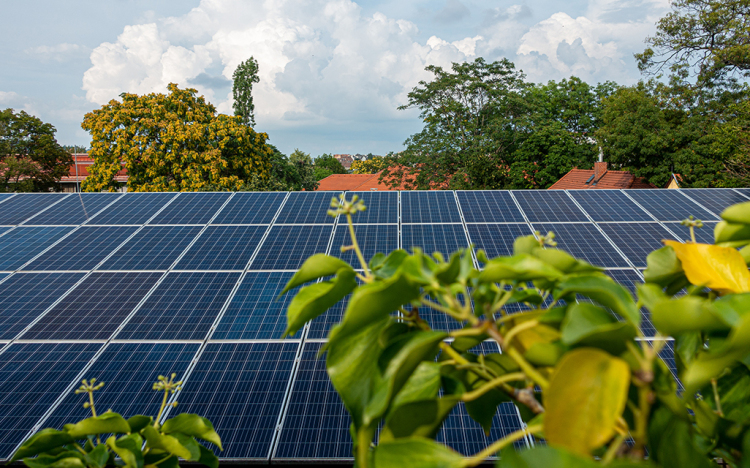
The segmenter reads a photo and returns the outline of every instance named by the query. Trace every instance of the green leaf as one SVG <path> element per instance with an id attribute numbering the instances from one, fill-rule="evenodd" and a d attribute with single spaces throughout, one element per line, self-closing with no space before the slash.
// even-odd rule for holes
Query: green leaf
<path id="1" fill-rule="evenodd" d="M 283 336 L 293 335 L 309 321 L 320 315 L 345 297 L 357 287 L 356 275 L 354 270 L 341 268 L 337 273 L 333 281 L 326 281 L 306 286 L 301 289 L 289 304 L 287 312 L 287 327 Z"/>
<path id="2" fill-rule="evenodd" d="M 374 468 L 406 467 L 413 468 L 461 468 L 465 467 L 464 460 L 462 455 L 448 448 L 429 439 L 416 437 L 399 439 L 379 444 L 375 449 L 373 454 Z"/>
<path id="3" fill-rule="evenodd" d="M 533 250 L 539 248 L 539 241 L 532 235 L 528 236 L 524 236 L 516 238 L 513 245 L 513 255 L 527 254 L 531 254 Z"/>
<path id="4" fill-rule="evenodd" d="M 200 454 L 195 446 L 195 453 L 194 454 L 190 447 L 183 446 L 178 439 L 169 435 L 160 434 L 153 426 L 147 426 L 143 429 L 142 433 L 146 440 L 147 447 L 149 448 L 162 450 L 187 460 L 196 461 Z"/>
<path id="5" fill-rule="evenodd" d="M 405 250 L 399 249 L 391 252 L 382 263 L 381 267 L 374 272 L 377 277 L 384 279 L 389 278 L 395 274 L 401 266 L 405 259 L 409 257 L 409 255 Z"/>
<path id="6" fill-rule="evenodd" d="M 629 291 L 623 286 L 617 283 L 609 277 L 601 275 L 584 275 L 567 276 L 559 284 L 556 293 L 556 297 L 563 297 L 573 293 L 580 294 L 589 298 L 610 309 L 636 327 L 640 325 L 640 313 Z"/>
<path id="7" fill-rule="evenodd" d="M 489 437 L 490 431 L 492 427 L 493 418 L 497 412 L 498 405 L 502 403 L 510 400 L 509 396 L 503 391 L 496 388 L 488 391 L 478 398 L 464 403 L 468 414 L 475 421 L 483 428 L 486 436 Z M 481 385 L 475 384 L 471 390 L 477 390 Z"/>
<path id="8" fill-rule="evenodd" d="M 428 400 L 438 396 L 441 383 L 441 370 L 442 366 L 434 362 L 423 361 L 417 367 L 407 381 L 394 398 L 392 404 L 392 408 L 414 401 Z"/>
<path id="9" fill-rule="evenodd" d="M 750 224 L 750 202 L 743 202 L 731 206 L 727 208 L 721 213 L 721 217 L 725 220 L 731 223 L 746 224 Z"/>
<path id="10" fill-rule="evenodd" d="M 88 465 L 101 468 L 105 466 L 109 458 L 110 453 L 108 449 L 106 444 L 99 444 L 85 456 Z"/>
<path id="11" fill-rule="evenodd" d="M 374 272 L 381 268 L 383 266 L 386 259 L 387 258 L 385 254 L 381 252 L 376 252 L 370 260 L 368 264 L 369 269 Z"/>
<path id="12" fill-rule="evenodd" d="M 314 254 L 305 261 L 301 267 L 290 280 L 282 291 L 279 296 L 298 286 L 323 277 L 331 276 L 343 269 L 353 270 L 351 266 L 346 262 L 336 257 L 323 254 Z"/>
<path id="13" fill-rule="evenodd" d="M 144 464 L 143 455 L 141 449 L 144 440 L 137 434 L 131 434 L 118 439 L 114 436 L 109 437 L 106 441 L 106 445 L 121 458 L 127 468 L 143 468 Z"/>
<path id="14" fill-rule="evenodd" d="M 647 257 L 647 267 L 644 271 L 644 278 L 647 283 L 653 283 L 657 284 L 663 288 L 667 288 L 674 283 L 683 283 L 687 281 L 685 275 L 682 265 L 675 252 L 671 247 L 667 246 L 651 252 Z"/>
<path id="15" fill-rule="evenodd" d="M 712 307 L 713 314 L 726 325 L 732 327 L 738 324 L 742 316 L 750 311 L 750 292 L 743 294 L 733 294 L 722 297 L 713 302 Z"/>
<path id="16" fill-rule="evenodd" d="M 524 358 L 532 364 L 537 366 L 552 367 L 557 363 L 564 353 L 568 351 L 568 347 L 559 342 L 554 342 L 550 343 L 533 343 L 523 354 Z"/>
<path id="17" fill-rule="evenodd" d="M 696 447 L 695 440 L 691 431 L 691 425 L 685 420 L 676 416 L 665 407 L 658 407 L 651 418 L 648 431 L 650 454 L 655 461 L 668 468 L 705 468 L 716 467 L 701 450 Z"/>
<path id="18" fill-rule="evenodd" d="M 111 412 L 107 412 L 95 417 L 85 419 L 75 424 L 68 424 L 64 425 L 64 430 L 74 439 L 82 439 L 89 435 L 114 434 L 131 432 L 131 428 L 127 421 L 119 414 Z"/>
<path id="19" fill-rule="evenodd" d="M 657 330 L 666 336 L 672 336 L 694 331 L 707 331 L 728 329 L 727 325 L 714 314 L 711 301 L 695 296 L 684 296 L 676 299 L 660 301 L 651 309 L 651 320 Z"/>
<path id="20" fill-rule="evenodd" d="M 554 267 L 565 274 L 595 272 L 602 271 L 602 268 L 594 266 L 587 262 L 577 259 L 566 252 L 555 248 L 545 248 L 537 247 L 531 252 L 534 256 Z"/>
<path id="21" fill-rule="evenodd" d="M 501 451 L 497 464 L 498 468 L 596 468 L 600 466 L 589 457 L 582 457 L 561 448 L 545 446 L 532 448 L 527 450 L 517 450 L 512 445 Z"/>
<path id="22" fill-rule="evenodd" d="M 61 447 L 65 445 L 74 443 L 74 439 L 66 432 L 57 430 L 52 428 L 46 428 L 41 430 L 25 441 L 13 455 L 9 462 L 12 462 L 20 459 L 34 456 L 55 448 Z"/>
<path id="23" fill-rule="evenodd" d="M 447 397 L 413 401 L 397 406 L 390 412 L 380 433 L 380 444 L 394 439 L 417 436 L 422 437 L 434 438 L 442 424 L 459 400 L 458 396 L 449 396 Z"/>
<path id="24" fill-rule="evenodd" d="M 213 452 L 202 445 L 198 444 L 200 451 L 200 456 L 197 462 L 210 468 L 219 468 L 219 460 Z"/>
<path id="25" fill-rule="evenodd" d="M 519 254 L 512 257 L 499 257 L 492 260 L 485 265 L 484 269 L 479 275 L 479 281 L 484 282 L 523 281 L 530 281 L 541 279 L 553 281 L 563 276 L 562 272 L 543 261 L 529 254 Z"/>
<path id="26" fill-rule="evenodd" d="M 144 468 L 180 468 L 179 458 L 165 451 L 153 449 L 146 454 L 144 454 Z"/>
<path id="27" fill-rule="evenodd" d="M 57 455 L 41 455 L 35 458 L 24 458 L 23 463 L 30 468 L 83 468 L 86 466 L 82 460 L 82 454 L 72 451 L 66 451 Z"/>
<path id="28" fill-rule="evenodd" d="M 435 272 L 435 278 L 442 284 L 451 284 L 457 279 L 461 271 L 462 256 L 461 252 L 456 252 L 451 255 L 450 261 L 448 263 L 439 265 Z"/>
<path id="29" fill-rule="evenodd" d="M 219 436 L 216 432 L 211 422 L 207 419 L 196 414 L 186 413 L 182 413 L 173 418 L 167 420 L 161 427 L 161 432 L 165 434 L 179 433 L 199 439 L 213 444 L 223 451 L 221 440 Z"/>
<path id="30" fill-rule="evenodd" d="M 618 321 L 607 311 L 592 304 L 584 303 L 577 303 L 571 305 L 561 327 L 562 342 L 567 345 L 576 345 L 591 346 L 603 349 L 615 355 L 619 355 L 626 350 L 626 343 L 632 340 L 637 335 L 637 331 L 632 324 Z"/>
<path id="31" fill-rule="evenodd" d="M 715 226 L 714 230 L 715 244 L 727 247 L 740 247 L 746 245 L 750 240 L 750 224 L 731 223 L 726 221 L 721 221 Z"/>
<path id="32" fill-rule="evenodd" d="M 153 423 L 153 417 L 149 416 L 140 415 L 136 415 L 126 420 L 130 428 L 130 432 L 139 432 L 145 427 Z"/>

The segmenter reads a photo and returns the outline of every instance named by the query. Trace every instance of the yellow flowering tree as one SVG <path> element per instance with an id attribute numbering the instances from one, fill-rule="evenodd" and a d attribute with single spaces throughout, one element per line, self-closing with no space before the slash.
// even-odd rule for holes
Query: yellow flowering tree
<path id="1" fill-rule="evenodd" d="M 272 151 L 266 144 L 267 134 L 255 132 L 250 126 L 244 125 L 239 117 L 216 114 L 216 109 L 193 89 L 181 89 L 175 84 L 169 84 L 169 94 L 154 93 L 141 96 L 123 92 L 121 101 L 115 100 L 85 115 L 82 127 L 92 135 L 90 155 L 94 161 L 82 186 L 85 191 L 115 190 L 118 186 L 115 177 L 119 171 L 126 168 L 128 176 L 128 190 L 133 191 L 197 191 L 209 186 L 221 189 L 236 190 L 254 176 L 264 178 L 268 177 Z"/>

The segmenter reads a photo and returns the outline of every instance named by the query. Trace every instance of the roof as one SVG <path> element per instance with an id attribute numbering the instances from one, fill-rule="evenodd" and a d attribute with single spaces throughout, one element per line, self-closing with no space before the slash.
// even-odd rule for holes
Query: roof
<path id="1" fill-rule="evenodd" d="M 594 170 L 588 170 L 573 168 L 549 188 L 553 190 L 562 189 L 650 189 L 658 188 L 641 177 L 636 177 L 628 171 L 607 170 L 594 185 L 591 180 L 594 175 Z"/>
<path id="2" fill-rule="evenodd" d="M 321 180 L 317 191 L 366 191 L 371 190 L 386 191 L 395 190 L 380 182 L 379 179 L 381 172 L 374 174 L 333 174 Z"/>
<path id="3" fill-rule="evenodd" d="M 60 182 L 67 183 L 83 182 L 89 174 L 88 167 L 94 164 L 93 158 L 92 160 L 87 153 L 80 153 L 76 154 L 72 154 L 74 162 L 74 164 L 70 166 L 68 175 L 61 177 Z M 123 183 L 127 182 L 128 178 L 126 170 L 124 166 L 115 176 L 115 181 Z"/>

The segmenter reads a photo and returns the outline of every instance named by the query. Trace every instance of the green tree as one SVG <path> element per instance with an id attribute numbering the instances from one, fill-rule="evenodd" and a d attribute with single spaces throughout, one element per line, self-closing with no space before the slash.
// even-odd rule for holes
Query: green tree
<path id="1" fill-rule="evenodd" d="M 316 167 L 328 169 L 332 174 L 346 174 L 347 171 L 338 159 L 337 159 L 330 154 L 324 154 L 315 158 L 315 165 Z"/>
<path id="2" fill-rule="evenodd" d="M 259 70 L 258 62 L 251 56 L 249 59 L 241 63 L 235 70 L 233 74 L 233 97 L 234 101 L 233 106 L 236 116 L 240 117 L 242 122 L 246 125 L 255 126 L 254 112 L 254 108 L 252 93 L 253 84 L 259 82 L 258 72 Z"/>
<path id="3" fill-rule="evenodd" d="M 296 148 L 289 156 L 289 162 L 295 169 L 298 175 L 300 188 L 296 190 L 303 189 L 307 191 L 312 191 L 318 188 L 318 180 L 315 175 L 315 170 L 312 158 L 309 153 L 306 153 Z"/>
<path id="4" fill-rule="evenodd" d="M 315 166 L 314 169 L 314 174 L 316 181 L 319 181 L 326 178 L 327 177 L 334 174 L 331 170 L 325 167 L 321 167 Z"/>
<path id="5" fill-rule="evenodd" d="M 354 161 L 351 166 L 352 173 L 357 174 L 374 174 L 384 170 L 397 162 L 394 156 L 372 156 L 365 160 L 359 161 Z"/>
<path id="6" fill-rule="evenodd" d="M 69 152 L 59 145 L 55 138 L 56 129 L 51 124 L 43 122 L 38 118 L 21 111 L 17 113 L 11 108 L 0 111 L 0 189 L 6 191 L 47 191 L 56 187 L 62 176 L 67 175 L 73 160 Z"/>
<path id="7" fill-rule="evenodd" d="M 64 149 L 70 153 L 86 153 L 88 152 L 88 148 L 86 146 L 72 145 L 62 145 L 63 149 Z"/>

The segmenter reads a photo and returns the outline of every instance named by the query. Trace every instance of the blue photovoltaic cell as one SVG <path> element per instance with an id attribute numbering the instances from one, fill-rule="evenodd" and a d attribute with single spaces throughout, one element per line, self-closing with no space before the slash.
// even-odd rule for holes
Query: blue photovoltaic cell
<path id="1" fill-rule="evenodd" d="M 176 372 L 176 382 L 185 378 L 185 371 L 200 347 L 199 343 L 114 343 L 109 344 L 82 378 L 89 379 L 93 378 L 105 383 L 104 388 L 96 393 L 96 406 L 101 412 L 110 409 L 126 418 L 139 414 L 157 416 L 164 393 L 155 391 L 151 388 L 159 375 L 168 376 Z M 64 424 L 90 417 L 90 410 L 83 408 L 83 404 L 87 399 L 87 395 L 71 393 L 67 395 L 44 423 L 44 427 L 52 427 L 61 429 Z"/>
<path id="2" fill-rule="evenodd" d="M 207 224 L 211 219 L 232 194 L 225 192 L 203 192 L 199 193 L 181 192 L 179 196 L 154 218 L 149 224 Z"/>
<path id="3" fill-rule="evenodd" d="M 527 236 L 532 234 L 531 230 L 528 225 L 524 224 L 467 224 L 470 239 L 476 250 L 483 249 L 486 253 L 488 258 L 494 258 L 500 256 L 508 256 L 513 255 L 513 244 L 516 238 L 522 236 Z"/>
<path id="4" fill-rule="evenodd" d="M 0 193 L 0 203 L 4 202 L 3 201 L 8 199 L 13 196 L 13 194 L 7 193 Z"/>
<path id="5" fill-rule="evenodd" d="M 229 202 L 213 222 L 213 224 L 269 224 L 286 196 L 286 192 L 272 192 L 268 193 L 256 192 L 240 192 L 235 194 Z"/>
<path id="6" fill-rule="evenodd" d="M 269 234 L 266 238 L 250 267 L 255 270 L 297 270 L 307 258 L 316 253 L 325 253 L 330 239 L 332 226 L 324 226 L 273 226 Z"/>
<path id="7" fill-rule="evenodd" d="M 398 192 L 392 191 L 370 191 L 368 192 L 346 192 L 346 199 L 351 200 L 355 194 L 362 200 L 367 209 L 363 212 L 359 212 L 353 216 L 353 223 L 372 224 L 398 223 Z M 341 218 L 340 222 L 344 222 L 346 218 Z"/>
<path id="8" fill-rule="evenodd" d="M 334 196 L 338 197 L 342 194 L 339 192 L 291 192 L 274 224 L 332 224 L 335 219 L 326 213 L 331 207 L 331 201 Z"/>
<path id="9" fill-rule="evenodd" d="M 464 219 L 467 223 L 478 222 L 525 222 L 523 216 L 508 191 L 456 191 Z"/>
<path id="10" fill-rule="evenodd" d="M 352 458 L 352 444 L 349 429 L 351 420 L 347 411 L 331 383 L 326 372 L 325 359 L 317 357 L 322 343 L 306 342 L 304 347 L 296 378 L 293 386 L 278 443 L 273 459 L 333 459 Z"/>
<path id="11" fill-rule="evenodd" d="M 99 270 L 164 270 L 169 268 L 201 230 L 201 226 L 146 226 L 129 240 L 119 249 L 101 266 Z"/>
<path id="12" fill-rule="evenodd" d="M 167 340 L 181 340 L 204 339 L 239 278 L 240 273 L 169 273 L 115 338 L 120 339 Z"/>
<path id="13" fill-rule="evenodd" d="M 0 204 L 0 225 L 15 225 L 20 223 L 37 213 L 68 196 L 70 194 L 52 193 L 26 193 L 24 194 L 18 194 L 12 198 Z"/>
<path id="14" fill-rule="evenodd" d="M 680 221 L 687 218 L 691 215 L 699 219 L 706 220 L 715 220 L 718 218 L 703 209 L 676 190 L 650 189 L 640 189 L 638 190 L 628 190 L 627 194 L 634 199 L 660 221 Z"/>
<path id="15" fill-rule="evenodd" d="M 88 270 L 93 268 L 113 251 L 135 231 L 137 227 L 82 227 L 71 234 L 35 260 L 22 269 L 27 270 L 44 271 L 81 270 Z"/>
<path id="16" fill-rule="evenodd" d="M 81 273 L 30 273 L 26 274 L 16 274 L 4 282 L 0 284 L 0 295 L 3 299 L 0 303 L 0 339 L 12 339 L 18 334 L 59 298 L 79 280 L 85 275 Z"/>
<path id="17" fill-rule="evenodd" d="M 87 221 L 108 205 L 124 195 L 120 193 L 77 193 L 67 198 L 36 216 L 25 222 L 24 225 L 77 225 Z"/>
<path id="18" fill-rule="evenodd" d="M 695 235 L 697 243 L 704 243 L 713 244 L 715 239 L 714 236 L 714 229 L 717 223 L 718 222 L 704 222 L 702 228 L 694 228 Z M 686 226 L 684 226 L 677 222 L 664 222 L 663 224 L 670 230 L 679 236 L 683 241 L 688 242 L 692 240 L 690 233 L 690 229 Z"/>
<path id="19" fill-rule="evenodd" d="M 684 389 L 683 385 L 679 378 L 676 364 L 674 354 L 674 341 L 668 339 L 660 351 L 659 356 L 661 359 L 667 366 L 673 377 L 677 383 L 678 391 L 682 392 Z"/>
<path id="20" fill-rule="evenodd" d="M 750 201 L 747 197 L 745 197 L 731 189 L 681 189 L 680 191 L 703 206 L 712 211 L 714 214 L 719 215 L 728 207 L 735 204 L 742 203 Z"/>
<path id="21" fill-rule="evenodd" d="M 23 339 L 83 340 L 108 339 L 161 276 L 161 273 L 94 273 L 86 279 L 58 304 L 22 335 Z"/>
<path id="22" fill-rule="evenodd" d="M 468 243 L 466 237 L 463 225 L 459 224 L 431 225 L 426 224 L 422 225 L 402 225 L 402 248 L 410 252 L 414 246 L 421 248 L 426 254 L 430 255 L 436 251 L 442 253 L 445 259 L 449 259 L 451 254 L 459 249 L 468 247 Z"/>
<path id="23" fill-rule="evenodd" d="M 243 270 L 257 247 L 267 228 L 266 226 L 210 226 L 194 243 L 174 268 L 178 270 Z"/>
<path id="24" fill-rule="evenodd" d="M 0 227 L 0 236 L 5 232 L 11 230 L 9 229 L 13 229 L 10 227 Z"/>
<path id="25" fill-rule="evenodd" d="M 0 438 L 0 459 L 6 459 L 11 456 L 13 450 L 23 439 L 66 388 L 72 382 L 101 346 L 101 343 L 13 343 L 0 356 Z"/>
<path id="26" fill-rule="evenodd" d="M 455 197 L 452 191 L 405 191 L 401 193 L 401 219 L 402 223 L 460 223 L 461 219 L 456 202 Z"/>
<path id="27" fill-rule="evenodd" d="M 559 190 L 548 190 L 537 191 L 529 190 L 527 191 L 514 191 L 512 192 L 519 203 L 527 218 L 532 222 L 555 222 L 588 221 L 588 219 L 585 215 L 568 196 L 565 191 Z"/>
<path id="28" fill-rule="evenodd" d="M 637 296 L 636 285 L 643 283 L 643 279 L 632 269 L 627 269 L 625 270 L 607 270 L 606 274 L 613 278 L 618 283 L 627 288 L 635 299 Z M 651 321 L 650 315 L 647 309 L 643 308 L 641 310 L 641 330 L 646 337 L 653 337 L 656 331 Z"/>
<path id="29" fill-rule="evenodd" d="M 626 267 L 630 266 L 626 261 L 597 229 L 593 224 L 540 224 L 534 223 L 533 228 L 546 235 L 548 231 L 554 231 L 557 248 L 565 251 L 577 258 L 581 258 L 596 266 L 609 267 Z M 603 224 L 602 227 L 611 225 Z"/>
<path id="30" fill-rule="evenodd" d="M 598 222 L 617 221 L 653 221 L 653 218 L 624 194 L 618 190 L 571 190 L 569 192 L 590 216 L 593 220 Z"/>
<path id="31" fill-rule="evenodd" d="M 352 294 L 349 294 L 335 304 L 325 312 L 314 319 L 310 322 L 306 338 L 311 339 L 323 339 L 327 337 L 331 327 L 341 321 Z M 359 285 L 363 284 L 361 280 L 357 279 Z M 327 279 L 331 278 L 323 278 Z"/>
<path id="32" fill-rule="evenodd" d="M 168 202 L 178 194 L 174 193 L 164 192 L 161 193 L 127 193 L 113 205 L 105 209 L 91 220 L 88 224 L 95 225 L 142 225 Z"/>
<path id="33" fill-rule="evenodd" d="M 646 267 L 646 258 L 648 254 L 657 249 L 663 247 L 662 239 L 675 239 L 672 235 L 660 225 L 656 223 L 612 223 L 599 225 L 607 235 L 628 258 L 636 267 Z"/>
<path id="34" fill-rule="evenodd" d="M 179 412 L 196 413 L 209 419 L 220 436 L 224 450 L 216 454 L 222 458 L 266 459 L 269 455 L 273 438 L 299 344 L 291 342 L 277 343 L 209 343 L 202 354 L 179 395 Z"/>
<path id="35" fill-rule="evenodd" d="M 222 317 L 211 339 L 281 339 L 286 326 L 286 312 L 288 304 L 296 294 L 299 288 L 294 289 L 277 300 L 279 294 L 294 274 L 290 272 L 248 272 L 244 278 L 225 313 Z M 299 331 L 293 337 L 299 337 Z"/>
<path id="36" fill-rule="evenodd" d="M 0 237 L 0 270 L 7 271 L 12 271 L 17 269 L 51 245 L 73 229 L 72 227 L 19 227 Z"/>
<path id="37" fill-rule="evenodd" d="M 366 261 L 369 262 L 372 257 L 377 253 L 382 253 L 386 255 L 398 248 L 398 225 L 355 225 L 354 228 L 358 244 Z M 349 228 L 347 224 L 338 224 L 331 249 L 331 255 L 336 256 L 344 260 L 357 269 L 363 268 L 354 251 L 350 250 L 342 253 L 340 249 L 343 246 L 347 246 L 351 245 L 351 238 L 349 232 Z"/>

